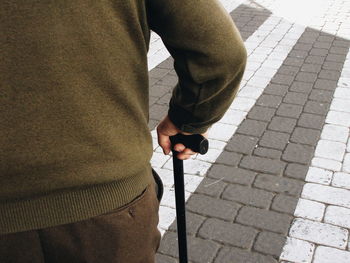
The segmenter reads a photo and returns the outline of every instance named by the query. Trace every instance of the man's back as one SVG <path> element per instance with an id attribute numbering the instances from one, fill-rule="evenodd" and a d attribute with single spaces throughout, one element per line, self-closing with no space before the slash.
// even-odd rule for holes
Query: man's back
<path id="1" fill-rule="evenodd" d="M 231 20 L 216 0 L 172 0 L 166 1 L 156 0 L 48 1 L 26 1 L 12 0 L 0 2 L 1 29 L 0 42 L 1 55 L 0 64 L 1 77 L 0 102 L 0 215 L 0 234 L 28 230 L 77 221 L 97 215 L 128 203 L 148 185 L 151 179 L 152 142 L 148 127 L 148 90 L 147 53 L 151 28 L 161 36 L 175 60 L 175 68 L 179 76 L 179 83 L 175 89 L 170 103 L 169 116 L 175 125 L 184 132 L 201 133 L 221 118 L 233 99 L 244 70 L 246 55 L 240 36 Z"/>

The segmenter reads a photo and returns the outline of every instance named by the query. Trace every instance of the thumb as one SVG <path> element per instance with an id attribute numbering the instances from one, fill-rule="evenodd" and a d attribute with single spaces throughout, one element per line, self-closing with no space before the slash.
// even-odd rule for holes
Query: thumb
<path id="1" fill-rule="evenodd" d="M 170 153 L 171 149 L 171 142 L 169 137 L 175 135 L 181 131 L 170 121 L 170 120 L 168 116 L 166 116 L 157 127 L 158 143 L 161 147 L 163 149 L 163 153 L 167 155 L 168 154 Z"/>

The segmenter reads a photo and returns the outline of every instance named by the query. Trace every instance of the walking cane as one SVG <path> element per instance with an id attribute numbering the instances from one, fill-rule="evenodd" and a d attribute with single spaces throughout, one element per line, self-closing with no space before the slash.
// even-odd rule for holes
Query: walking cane
<path id="1" fill-rule="evenodd" d="M 179 255 L 180 263 L 187 263 L 187 250 L 186 227 L 185 204 L 184 177 L 183 161 L 177 158 L 177 152 L 174 150 L 172 150 L 173 154 L 173 164 L 174 176 L 175 188 L 176 210 L 177 221 L 178 243 Z M 197 134 L 193 135 L 188 135 L 179 134 L 170 137 L 172 145 L 172 149 L 178 143 L 184 144 L 186 148 L 190 148 L 192 151 L 197 152 L 201 154 L 205 154 L 208 150 L 208 140 L 201 135 Z"/>

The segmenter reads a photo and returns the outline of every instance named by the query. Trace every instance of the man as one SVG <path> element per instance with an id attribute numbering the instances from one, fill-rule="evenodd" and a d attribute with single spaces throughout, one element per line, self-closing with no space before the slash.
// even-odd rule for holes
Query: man
<path id="1" fill-rule="evenodd" d="M 1 82 L 0 97 L 0 262 L 115 262 L 130 263 L 153 262 L 161 238 L 157 229 L 159 204 L 151 168 L 152 142 L 148 126 L 148 86 L 147 53 L 151 29 L 159 34 L 175 60 L 175 67 L 180 82 L 174 89 L 168 114 L 158 127 L 159 143 L 167 155 L 170 151 L 169 137 L 179 132 L 205 134 L 208 128 L 222 117 L 234 98 L 245 67 L 246 53 L 240 36 L 231 19 L 217 0 L 109 0 L 33 1 L 5 0 L 0 3 L 1 28 L 0 39 L 1 58 L 0 62 Z M 179 158 L 187 159 L 194 153 L 179 143 L 175 147 L 180 153 Z"/>

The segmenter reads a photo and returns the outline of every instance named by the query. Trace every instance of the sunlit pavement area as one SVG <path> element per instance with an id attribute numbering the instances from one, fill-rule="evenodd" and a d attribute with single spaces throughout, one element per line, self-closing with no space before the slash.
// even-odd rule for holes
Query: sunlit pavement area
<path id="1" fill-rule="evenodd" d="M 238 95 L 223 118 L 209 130 L 210 151 L 185 162 L 185 179 L 189 260 L 194 263 L 254 263 L 281 262 L 350 263 L 350 137 L 350 0 L 269 0 L 247 1 L 220 0 L 222 4 L 231 15 L 242 35 L 249 55 L 247 67 Z M 166 114 L 172 89 L 178 83 L 172 59 L 157 35 L 152 34 L 149 56 L 150 94 L 150 118 L 149 127 L 152 132 L 154 149 L 152 165 L 163 179 L 165 190 L 161 204 L 159 228 L 163 236 L 156 263 L 178 263 L 178 255 L 172 165 L 171 156 L 165 156 L 158 145 L 155 127 Z"/>

